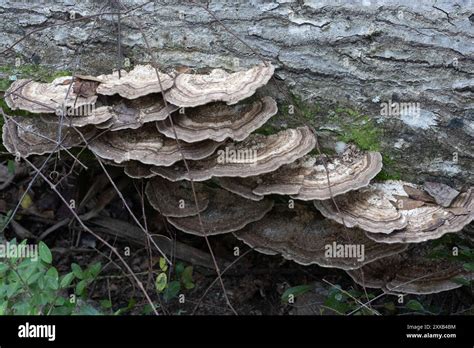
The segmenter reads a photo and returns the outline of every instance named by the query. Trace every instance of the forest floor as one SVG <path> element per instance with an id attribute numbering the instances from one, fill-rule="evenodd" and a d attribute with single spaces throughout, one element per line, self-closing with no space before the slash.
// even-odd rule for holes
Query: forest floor
<path id="1" fill-rule="evenodd" d="M 97 217 L 107 217 L 109 221 L 126 223 L 130 226 L 138 226 L 127 207 L 151 234 L 164 234 L 170 238 L 174 246 L 178 243 L 193 247 L 195 251 L 209 256 L 209 249 L 203 238 L 183 233 L 166 224 L 164 219 L 143 198 L 144 182 L 130 179 L 123 174 L 121 168 L 106 166 L 106 170 L 123 195 L 122 200 L 101 167 L 85 156 L 86 170 L 72 165 L 74 160 L 54 156 L 47 162 L 44 171 L 67 202 L 74 202 L 74 210 L 84 219 L 84 223 L 115 248 L 142 284 L 160 314 L 179 315 L 219 315 L 236 313 L 246 315 L 272 315 L 299 314 L 346 315 L 375 314 L 394 315 L 414 313 L 423 314 L 472 314 L 473 295 L 468 287 L 434 295 L 422 296 L 407 295 L 403 297 L 385 294 L 381 290 L 365 289 L 356 285 L 344 271 L 313 266 L 303 266 L 276 256 L 263 255 L 251 249 L 239 241 L 231 234 L 209 237 L 210 244 L 221 271 L 225 293 L 212 263 L 205 266 L 194 264 L 191 256 L 187 255 L 171 258 L 172 266 L 163 268 L 163 261 L 154 246 L 138 243 L 114 235 L 114 225 L 97 227 L 93 222 Z M 26 195 L 20 200 L 35 173 L 27 164 L 5 157 L 1 169 L 3 186 L 0 192 L 0 212 L 4 220 L 18 207 L 12 223 L 6 227 L 4 234 L 5 240 L 18 239 L 35 243 L 41 240 L 47 244 L 53 253 L 53 264 L 62 276 L 70 271 L 72 262 L 84 268 L 100 261 L 100 271 L 79 298 L 102 314 L 152 314 L 152 308 L 130 273 L 107 245 L 84 230 L 73 216 L 69 208 L 42 178 L 37 178 Z M 158 292 L 156 281 L 160 273 L 167 273 L 167 290 Z M 45 161 L 45 156 L 37 156 L 30 160 L 38 169 Z M 226 303 L 226 294 L 233 309 Z"/>

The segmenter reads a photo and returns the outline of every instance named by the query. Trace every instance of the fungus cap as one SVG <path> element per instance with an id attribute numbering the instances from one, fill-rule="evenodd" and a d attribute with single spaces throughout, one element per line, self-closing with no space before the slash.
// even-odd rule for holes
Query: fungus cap
<path id="1" fill-rule="evenodd" d="M 15 80 L 5 93 L 5 100 L 9 108 L 13 110 L 24 110 L 33 113 L 58 113 L 68 108 L 79 108 L 85 105 L 94 105 L 97 99 L 96 95 L 87 98 L 76 95 L 70 87 L 73 77 L 58 77 L 50 83 L 42 83 L 24 79 Z M 68 97 L 66 100 L 66 94 Z"/>
<path id="2" fill-rule="evenodd" d="M 209 195 L 204 185 L 199 183 L 194 183 L 194 188 L 197 198 L 198 209 L 196 209 L 196 204 L 190 182 L 180 181 L 182 182 L 170 182 L 165 179 L 158 177 L 154 177 L 148 181 L 145 190 L 146 195 L 152 207 L 164 216 L 171 217 L 184 217 L 193 216 L 207 208 L 209 203 Z"/>
<path id="3" fill-rule="evenodd" d="M 420 294 L 431 294 L 451 290 L 462 286 L 462 284 L 455 279 L 462 277 L 468 280 L 474 279 L 474 272 L 470 272 L 465 269 L 460 262 L 443 259 L 437 259 L 427 258 L 427 253 L 426 248 L 420 246 L 408 250 L 402 253 L 384 258 L 368 264 L 359 269 L 346 271 L 350 277 L 361 286 L 373 288 L 382 288 L 393 293 Z"/>
<path id="4" fill-rule="evenodd" d="M 283 166 L 274 172 L 261 176 L 262 183 L 254 188 L 254 193 L 259 195 L 274 194 L 282 194 L 293 195 L 292 198 L 303 200 L 324 200 L 341 194 L 367 186 L 371 180 L 379 173 L 382 167 L 382 156 L 377 152 L 363 152 L 358 150 L 354 147 L 348 147 L 346 151 L 341 155 L 331 156 L 329 160 L 320 158 L 320 156 L 307 155 L 293 163 Z M 324 163 L 321 161 L 326 161 L 327 173 Z"/>
<path id="5" fill-rule="evenodd" d="M 82 128 L 80 131 L 66 126 L 62 126 L 60 146 L 57 145 L 59 126 L 52 126 L 44 122 L 40 118 L 16 116 L 13 118 L 7 118 L 3 128 L 3 143 L 5 147 L 10 153 L 24 157 L 31 155 L 40 155 L 57 151 L 81 145 L 83 142 L 83 137 L 87 140 L 95 134 L 95 129 L 88 127 Z"/>
<path id="6" fill-rule="evenodd" d="M 182 107 L 194 107 L 212 102 L 219 101 L 225 102 L 230 105 L 234 104 L 254 94 L 256 90 L 266 84 L 272 76 L 274 71 L 274 67 L 271 63 L 267 62 L 258 65 L 248 70 L 232 73 L 228 73 L 221 69 L 213 69 L 210 74 L 180 74 L 176 77 L 174 85 L 165 95 L 166 100 L 175 105 Z"/>
<path id="7" fill-rule="evenodd" d="M 138 65 L 129 72 L 122 70 L 119 77 L 119 73 L 117 70 L 111 74 L 98 76 L 98 79 L 102 81 L 97 88 L 97 93 L 103 95 L 111 95 L 118 94 L 122 97 L 128 99 L 135 99 L 149 94 L 156 93 L 169 89 L 173 84 L 173 77 L 165 73 L 159 72 L 160 81 L 158 80 L 155 68 L 150 65 Z"/>
<path id="8" fill-rule="evenodd" d="M 250 223 L 259 220 L 273 208 L 273 201 L 266 199 L 259 201 L 251 201 L 221 189 L 214 189 L 210 191 L 208 207 L 200 213 L 202 224 L 201 228 L 199 216 L 197 215 L 181 218 L 167 217 L 168 222 L 178 229 L 184 232 L 201 236 L 221 234 L 233 232 L 241 229 Z"/>
<path id="9" fill-rule="evenodd" d="M 317 264 L 323 267 L 346 269 L 355 269 L 381 258 L 389 256 L 404 251 L 408 246 L 401 244 L 382 244 L 376 243 L 367 238 L 362 230 L 356 229 L 350 230 L 341 225 L 327 219 L 322 218 L 317 212 L 301 204 L 295 204 L 294 208 L 290 209 L 285 204 L 276 207 L 262 219 L 248 225 L 243 229 L 234 233 L 236 237 L 248 245 L 265 254 L 280 254 L 285 258 L 303 265 Z"/>
<path id="10" fill-rule="evenodd" d="M 175 140 L 167 139 L 157 131 L 152 123 L 143 127 L 138 131 L 128 129 L 114 132 L 106 132 L 93 140 L 88 145 L 89 149 L 100 157 L 120 163 L 132 160 L 139 161 L 145 164 L 160 166 L 169 166 L 182 159 L 180 150 Z M 220 144 L 210 141 L 204 141 L 202 142 L 190 144 L 181 142 L 181 150 L 186 159 L 192 159 L 196 160 L 204 158 L 212 154 Z"/>
<path id="11" fill-rule="evenodd" d="M 175 138 L 175 131 L 178 139 L 190 142 L 194 142 L 209 139 L 216 141 L 223 141 L 230 138 L 236 141 L 241 141 L 248 137 L 250 133 L 259 128 L 273 116 L 277 113 L 277 106 L 275 101 L 270 97 L 265 97 L 250 103 L 241 103 L 229 106 L 223 103 L 214 103 L 186 110 L 183 114 L 179 114 L 173 115 L 173 126 L 168 118 L 157 123 L 159 131 L 168 137 Z"/>
<path id="12" fill-rule="evenodd" d="M 239 143 L 229 143 L 217 151 L 210 157 L 200 161 L 188 161 L 189 173 L 182 162 L 168 168 L 162 167 L 153 167 L 152 171 L 165 178 L 172 181 L 187 180 L 204 181 L 214 177 L 244 177 L 253 176 L 273 171 L 285 164 L 290 163 L 303 156 L 309 152 L 314 148 L 316 140 L 314 135 L 307 126 L 298 128 L 285 130 L 273 135 L 266 136 L 259 134 L 253 134 L 243 141 Z"/>

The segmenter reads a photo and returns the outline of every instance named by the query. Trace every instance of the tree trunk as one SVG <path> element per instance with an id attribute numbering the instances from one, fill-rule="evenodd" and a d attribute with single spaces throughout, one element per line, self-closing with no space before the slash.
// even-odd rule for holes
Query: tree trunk
<path id="1" fill-rule="evenodd" d="M 316 126 L 336 130 L 347 128 L 352 112 L 338 118 L 341 107 L 364 112 L 382 133 L 380 146 L 388 165 L 400 172 L 403 178 L 416 181 L 432 178 L 460 186 L 473 181 L 474 131 L 473 93 L 474 89 L 474 13 L 472 1 L 355 0 L 309 0 L 247 1 L 213 0 L 204 5 L 225 25 L 263 57 L 277 66 L 276 76 L 291 90 L 302 97 L 308 105 L 318 105 L 323 112 L 314 112 Z M 0 52 L 12 45 L 26 34 L 46 26 L 51 27 L 28 36 L 1 57 L 1 65 L 13 65 L 16 57 L 22 57 L 23 61 L 73 71 L 76 65 L 84 73 L 108 73 L 117 63 L 118 16 L 110 14 L 88 20 L 76 20 L 101 12 L 116 12 L 120 8 L 117 2 L 87 1 L 12 1 L 0 0 Z M 122 64 L 150 61 L 140 31 L 132 17 L 139 21 L 159 62 L 164 66 L 217 67 L 236 69 L 257 63 L 260 59 L 251 50 L 223 28 L 221 24 L 202 8 L 189 1 L 159 0 L 120 16 Z M 121 1 L 129 9 L 147 2 L 141 1 Z M 406 108 L 401 114 L 397 114 L 396 107 Z M 392 102 L 389 112 L 383 107 Z"/>

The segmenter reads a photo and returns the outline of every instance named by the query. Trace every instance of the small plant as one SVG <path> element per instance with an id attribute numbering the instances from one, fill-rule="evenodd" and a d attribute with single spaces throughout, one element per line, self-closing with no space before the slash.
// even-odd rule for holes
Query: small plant
<path id="1" fill-rule="evenodd" d="M 361 303 L 365 303 L 376 297 L 375 295 L 370 293 L 366 294 L 361 292 L 354 289 L 343 291 L 339 285 L 330 289 L 328 296 L 323 304 L 333 313 L 342 314 L 347 314 L 354 311 L 354 315 L 370 315 L 375 314 L 370 309 L 366 307 L 361 305 Z"/>
<path id="2" fill-rule="evenodd" d="M 72 264 L 72 271 L 62 276 L 52 264 L 52 254 L 46 243 L 40 242 L 38 246 L 38 257 L 13 257 L 3 258 L 0 263 L 0 315 L 59 315 L 82 314 L 100 314 L 94 307 L 76 299 L 84 296 L 86 288 L 97 276 L 101 269 L 100 263 L 96 263 L 83 271 L 78 265 Z M 10 247 L 26 247 L 26 239 L 19 244 L 14 240 L 9 242 Z"/>
<path id="3" fill-rule="evenodd" d="M 168 266 L 164 258 L 159 258 L 159 266 L 161 271 L 158 275 L 155 282 L 155 286 L 158 293 L 162 294 L 164 300 L 167 302 L 176 297 L 180 292 L 183 289 L 189 290 L 195 287 L 193 280 L 193 266 L 185 266 L 182 262 L 178 262 L 174 270 L 175 272 L 175 279 L 173 280 L 169 279 L 167 271 L 168 271 Z"/>

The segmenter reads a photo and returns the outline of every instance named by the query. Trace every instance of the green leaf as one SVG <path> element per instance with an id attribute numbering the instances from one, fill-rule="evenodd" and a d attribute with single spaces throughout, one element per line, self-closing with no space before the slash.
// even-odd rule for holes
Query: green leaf
<path id="1" fill-rule="evenodd" d="M 101 313 L 95 308 L 91 305 L 87 304 L 80 307 L 77 313 L 79 315 L 101 315 Z"/>
<path id="2" fill-rule="evenodd" d="M 185 289 L 189 290 L 194 288 L 195 286 L 195 284 L 191 282 L 187 283 L 184 283 L 184 285 Z"/>
<path id="3" fill-rule="evenodd" d="M 96 278 L 100 272 L 101 270 L 101 264 L 102 263 L 98 262 L 89 267 L 88 272 L 91 276 L 92 278 Z"/>
<path id="4" fill-rule="evenodd" d="M 158 292 L 161 292 L 166 288 L 167 284 L 167 277 L 166 273 L 160 273 L 156 279 L 155 284 L 155 286 Z"/>
<path id="5" fill-rule="evenodd" d="M 407 302 L 406 307 L 412 310 L 417 311 L 422 311 L 424 312 L 425 310 L 422 304 L 416 300 L 411 300 Z"/>
<path id="6" fill-rule="evenodd" d="M 195 286 L 193 280 L 193 267 L 191 266 L 187 266 L 183 271 L 181 277 L 181 279 L 184 285 L 185 289 L 193 289 Z"/>
<path id="7" fill-rule="evenodd" d="M 46 276 L 46 283 L 48 287 L 54 290 L 57 290 L 59 287 L 59 275 L 57 270 L 53 267 L 52 267 L 47 271 Z"/>
<path id="8" fill-rule="evenodd" d="M 170 282 L 167 287 L 163 293 L 163 297 L 165 301 L 168 301 L 177 296 L 180 290 L 181 290 L 181 286 L 180 282 L 175 280 Z"/>
<path id="9" fill-rule="evenodd" d="M 11 160 L 8 160 L 7 162 L 7 166 L 8 172 L 11 176 L 12 175 L 15 173 L 15 161 Z"/>
<path id="10" fill-rule="evenodd" d="M 101 307 L 105 309 L 110 309 L 112 306 L 112 304 L 110 300 L 101 300 L 100 303 Z"/>
<path id="11" fill-rule="evenodd" d="M 13 312 L 14 310 L 15 315 L 26 315 L 30 314 L 31 309 L 32 309 L 29 303 L 27 302 L 19 302 L 15 304 L 14 304 L 12 308 Z"/>
<path id="12" fill-rule="evenodd" d="M 27 284 L 30 285 L 37 283 L 40 278 L 43 277 L 43 273 L 39 272 L 35 272 L 37 273 L 33 273 L 30 277 L 27 278 Z"/>
<path id="13" fill-rule="evenodd" d="M 75 291 L 77 295 L 81 296 L 84 292 L 85 289 L 87 285 L 88 284 L 86 280 L 81 280 L 81 281 L 77 283 Z"/>
<path id="14" fill-rule="evenodd" d="M 65 298 L 63 297 L 58 297 L 57 299 L 56 297 L 54 304 L 57 306 L 64 306 L 67 302 Z"/>
<path id="15" fill-rule="evenodd" d="M 182 274 L 181 278 L 184 284 L 193 283 L 193 266 L 187 266 L 184 270 Z"/>
<path id="16" fill-rule="evenodd" d="M 309 291 L 313 288 L 311 285 L 302 285 L 298 286 L 292 287 L 286 290 L 281 297 L 281 300 L 284 302 L 288 302 L 290 295 L 293 295 L 296 299 L 296 297 L 305 293 Z"/>
<path id="17" fill-rule="evenodd" d="M 470 281 L 468 279 L 461 277 L 456 277 L 458 278 L 453 278 L 452 281 L 458 284 L 460 284 L 466 286 L 470 286 Z"/>
<path id="18" fill-rule="evenodd" d="M 46 263 L 49 264 L 52 262 L 52 254 L 50 250 L 46 244 L 44 242 L 40 241 L 39 244 L 39 255 L 41 260 Z"/>
<path id="19" fill-rule="evenodd" d="M 6 294 L 8 298 L 10 298 L 18 293 L 21 287 L 21 283 L 19 282 L 15 282 L 10 284 L 9 283 L 7 290 L 7 294 Z"/>
<path id="20" fill-rule="evenodd" d="M 153 308 L 150 304 L 146 304 L 143 308 L 142 310 L 142 314 L 145 315 L 149 315 L 153 313 Z"/>
<path id="21" fill-rule="evenodd" d="M 79 265 L 75 263 L 72 263 L 71 266 L 72 271 L 75 277 L 79 279 L 83 279 L 84 277 L 84 273 Z"/>
<path id="22" fill-rule="evenodd" d="M 60 307 L 56 307 L 52 309 L 51 314 L 52 315 L 71 315 L 71 312 L 72 308 L 70 307 L 62 306 Z"/>
<path id="23" fill-rule="evenodd" d="M 471 272 L 474 272 L 474 262 L 469 262 L 471 263 L 467 263 L 463 264 L 464 269 Z"/>
<path id="24" fill-rule="evenodd" d="M 0 315 L 3 315 L 1 316 L 8 314 L 7 311 L 8 301 L 4 301 L 4 302 L 0 304 Z"/>
<path id="25" fill-rule="evenodd" d="M 176 274 L 178 277 L 179 278 L 183 272 L 185 268 L 184 264 L 182 262 L 178 262 L 176 265 L 175 270 Z"/>
<path id="26" fill-rule="evenodd" d="M 160 269 L 164 272 L 166 272 L 168 268 L 167 262 L 166 262 L 165 258 L 161 257 L 160 257 L 159 261 L 159 265 Z"/>
<path id="27" fill-rule="evenodd" d="M 73 272 L 70 272 L 63 276 L 60 282 L 60 286 L 61 288 L 65 288 L 69 287 L 73 280 L 75 276 Z"/>

